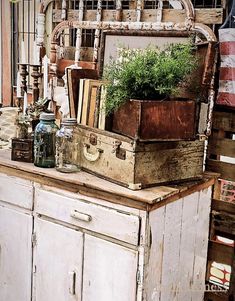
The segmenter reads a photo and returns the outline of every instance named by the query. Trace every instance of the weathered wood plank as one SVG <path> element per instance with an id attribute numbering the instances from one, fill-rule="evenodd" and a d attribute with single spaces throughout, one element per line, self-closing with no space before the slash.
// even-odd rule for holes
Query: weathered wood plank
<path id="1" fill-rule="evenodd" d="M 207 259 L 208 244 L 209 228 L 209 223 L 211 200 L 212 192 L 212 188 L 210 187 L 207 189 L 205 189 L 199 192 L 198 201 L 198 208 L 197 215 L 195 218 L 197 224 L 196 229 L 197 233 L 196 234 L 194 254 L 195 254 L 194 263 L 193 277 L 192 288 L 192 300 L 202 300 L 204 295 L 205 287 L 205 282 Z"/>
<path id="2" fill-rule="evenodd" d="M 213 114 L 213 125 L 212 123 L 213 129 L 223 130 L 224 131 L 235 132 L 235 112 L 224 112 L 214 111 Z"/>
<path id="3" fill-rule="evenodd" d="M 183 205 L 182 224 L 181 235 L 180 256 L 179 271 L 179 275 L 180 283 L 178 289 L 179 289 L 177 297 L 179 301 L 182 300 L 191 300 L 192 296 L 192 292 L 191 292 L 193 280 L 194 261 L 195 253 L 196 232 L 195 230 L 197 226 L 198 202 L 198 197 L 199 193 L 196 192 L 188 196 L 183 199 Z"/>
<path id="4" fill-rule="evenodd" d="M 220 177 L 227 180 L 235 181 L 235 165 L 230 163 L 223 162 L 216 160 L 211 159 L 207 159 L 207 170 L 208 170 L 219 173 L 221 175 Z"/>
<path id="5" fill-rule="evenodd" d="M 182 218 L 183 200 L 181 199 L 176 202 L 167 205 L 166 209 L 165 224 L 164 239 L 163 249 L 164 251 L 163 256 L 162 271 L 161 288 L 161 292 L 160 301 L 169 301 L 176 300 L 175 297 L 177 294 L 178 289 L 180 280 L 179 273 L 179 259 L 180 243 L 182 227 Z"/>
<path id="6" fill-rule="evenodd" d="M 212 219 L 211 221 L 216 232 L 217 231 L 219 232 L 217 233 L 221 233 L 228 234 L 230 239 L 231 235 L 233 237 L 235 237 L 235 215 L 223 212 L 212 210 Z M 226 236 L 227 238 L 227 235 Z"/>
<path id="7" fill-rule="evenodd" d="M 85 234 L 84 249 L 83 285 L 82 301 L 99 300 L 129 301 L 136 300 L 136 273 L 138 262 L 138 252 L 103 240 L 89 235 Z"/>
<path id="8" fill-rule="evenodd" d="M 136 205 L 143 203 L 144 204 L 153 204 L 162 200 L 174 194 L 178 194 L 179 189 L 165 186 L 158 186 L 138 191 L 134 191 L 102 179 L 82 171 L 78 173 L 70 174 L 69 177 L 65 174 L 59 172 L 54 169 L 45 169 L 39 168 L 29 163 L 13 161 L 10 160 L 10 151 L 6 150 L 0 150 L 0 170 L 6 174 L 19 175 L 24 178 L 33 180 L 40 183 L 61 188 L 61 183 L 63 183 L 63 188 L 72 191 L 84 191 L 89 193 L 89 191 L 94 193 L 98 196 L 102 192 L 102 198 L 115 201 L 120 201 L 127 204 L 128 200 L 137 201 Z M 195 181 L 192 185 L 196 185 Z M 133 202 L 132 206 L 136 206 Z M 210 180 L 208 180 L 209 184 Z"/>
<path id="9" fill-rule="evenodd" d="M 231 214 L 234 214 L 235 216 L 235 203 L 231 203 L 219 200 L 213 199 L 212 202 L 212 210 L 219 211 L 227 212 Z"/>
<path id="10" fill-rule="evenodd" d="M 222 24 L 223 20 L 223 8 L 214 8 L 212 9 L 195 9 L 196 18 L 196 22 L 200 23 L 209 24 Z M 168 9 L 163 9 L 163 22 L 168 22 L 170 21 L 175 22 L 183 22 L 185 19 L 185 14 L 184 10 Z M 157 10 L 153 9 L 146 9 L 142 11 L 142 17 L 141 21 L 154 22 L 157 18 Z M 116 21 L 116 10 L 102 10 L 102 21 Z M 122 10 L 122 21 L 136 21 L 136 10 Z M 97 12 L 96 10 L 88 10 L 84 12 L 84 21 L 90 20 L 91 21 L 95 21 Z M 78 21 L 79 10 L 68 10 L 68 20 L 77 19 Z M 56 8 L 53 12 L 53 22 L 57 23 L 61 22 L 61 10 L 56 10 Z"/>
<path id="11" fill-rule="evenodd" d="M 225 292 L 218 293 L 206 292 L 204 301 L 229 301 L 228 296 L 229 295 Z"/>
<path id="12" fill-rule="evenodd" d="M 161 294 L 161 278 L 162 274 L 163 252 L 165 224 L 166 205 L 150 213 L 149 217 L 150 235 L 151 239 L 148 264 L 147 269 L 145 275 L 145 280 L 147 299 L 145 300 L 152 300 L 159 301 Z"/>
<path id="13" fill-rule="evenodd" d="M 215 261 L 218 263 L 229 265 L 232 265 L 234 256 L 234 248 L 231 246 L 226 245 L 215 241 L 209 241 L 208 252 L 208 261 Z"/>
<path id="14" fill-rule="evenodd" d="M 212 136 L 210 140 L 209 139 L 208 150 L 209 154 L 217 155 L 221 155 L 231 157 L 235 157 L 235 140 L 229 139 L 218 139 Z"/>

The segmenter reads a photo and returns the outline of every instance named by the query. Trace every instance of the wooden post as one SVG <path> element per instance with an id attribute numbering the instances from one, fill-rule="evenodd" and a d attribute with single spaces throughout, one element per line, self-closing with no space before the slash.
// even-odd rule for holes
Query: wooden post
<path id="1" fill-rule="evenodd" d="M 94 48 L 93 61 L 94 62 L 96 63 L 98 59 L 98 49 L 100 37 L 100 29 L 96 29 L 95 32 Z M 97 22 L 101 22 L 102 14 L 102 7 L 101 2 L 103 1 L 99 0 L 98 0 L 97 9 L 97 16 L 96 18 Z"/>

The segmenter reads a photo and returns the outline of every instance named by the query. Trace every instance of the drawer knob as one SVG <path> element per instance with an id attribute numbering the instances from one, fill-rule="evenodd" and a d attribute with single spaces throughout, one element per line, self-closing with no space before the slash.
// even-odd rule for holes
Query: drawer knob
<path id="1" fill-rule="evenodd" d="M 91 222 L 92 218 L 90 215 L 79 212 L 77 210 L 73 210 L 75 211 L 72 211 L 71 216 L 72 217 L 79 220 L 87 222 Z"/>

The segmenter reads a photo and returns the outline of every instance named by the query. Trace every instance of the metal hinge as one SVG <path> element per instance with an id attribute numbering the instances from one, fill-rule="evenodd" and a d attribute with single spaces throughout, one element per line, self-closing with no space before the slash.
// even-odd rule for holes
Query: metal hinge
<path id="1" fill-rule="evenodd" d="M 36 246 L 37 240 L 37 239 L 35 231 L 32 235 L 32 246 L 35 247 Z"/>

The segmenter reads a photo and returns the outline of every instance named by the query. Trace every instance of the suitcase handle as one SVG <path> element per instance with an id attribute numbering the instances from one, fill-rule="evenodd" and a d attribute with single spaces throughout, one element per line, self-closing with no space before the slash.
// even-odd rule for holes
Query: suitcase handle
<path id="1" fill-rule="evenodd" d="M 100 158 L 101 153 L 103 153 L 103 150 L 98 148 L 96 148 L 96 153 L 93 154 L 88 152 L 88 150 L 90 147 L 90 145 L 85 143 L 83 145 L 83 154 L 86 159 L 87 160 L 91 162 L 95 162 L 96 161 Z"/>

